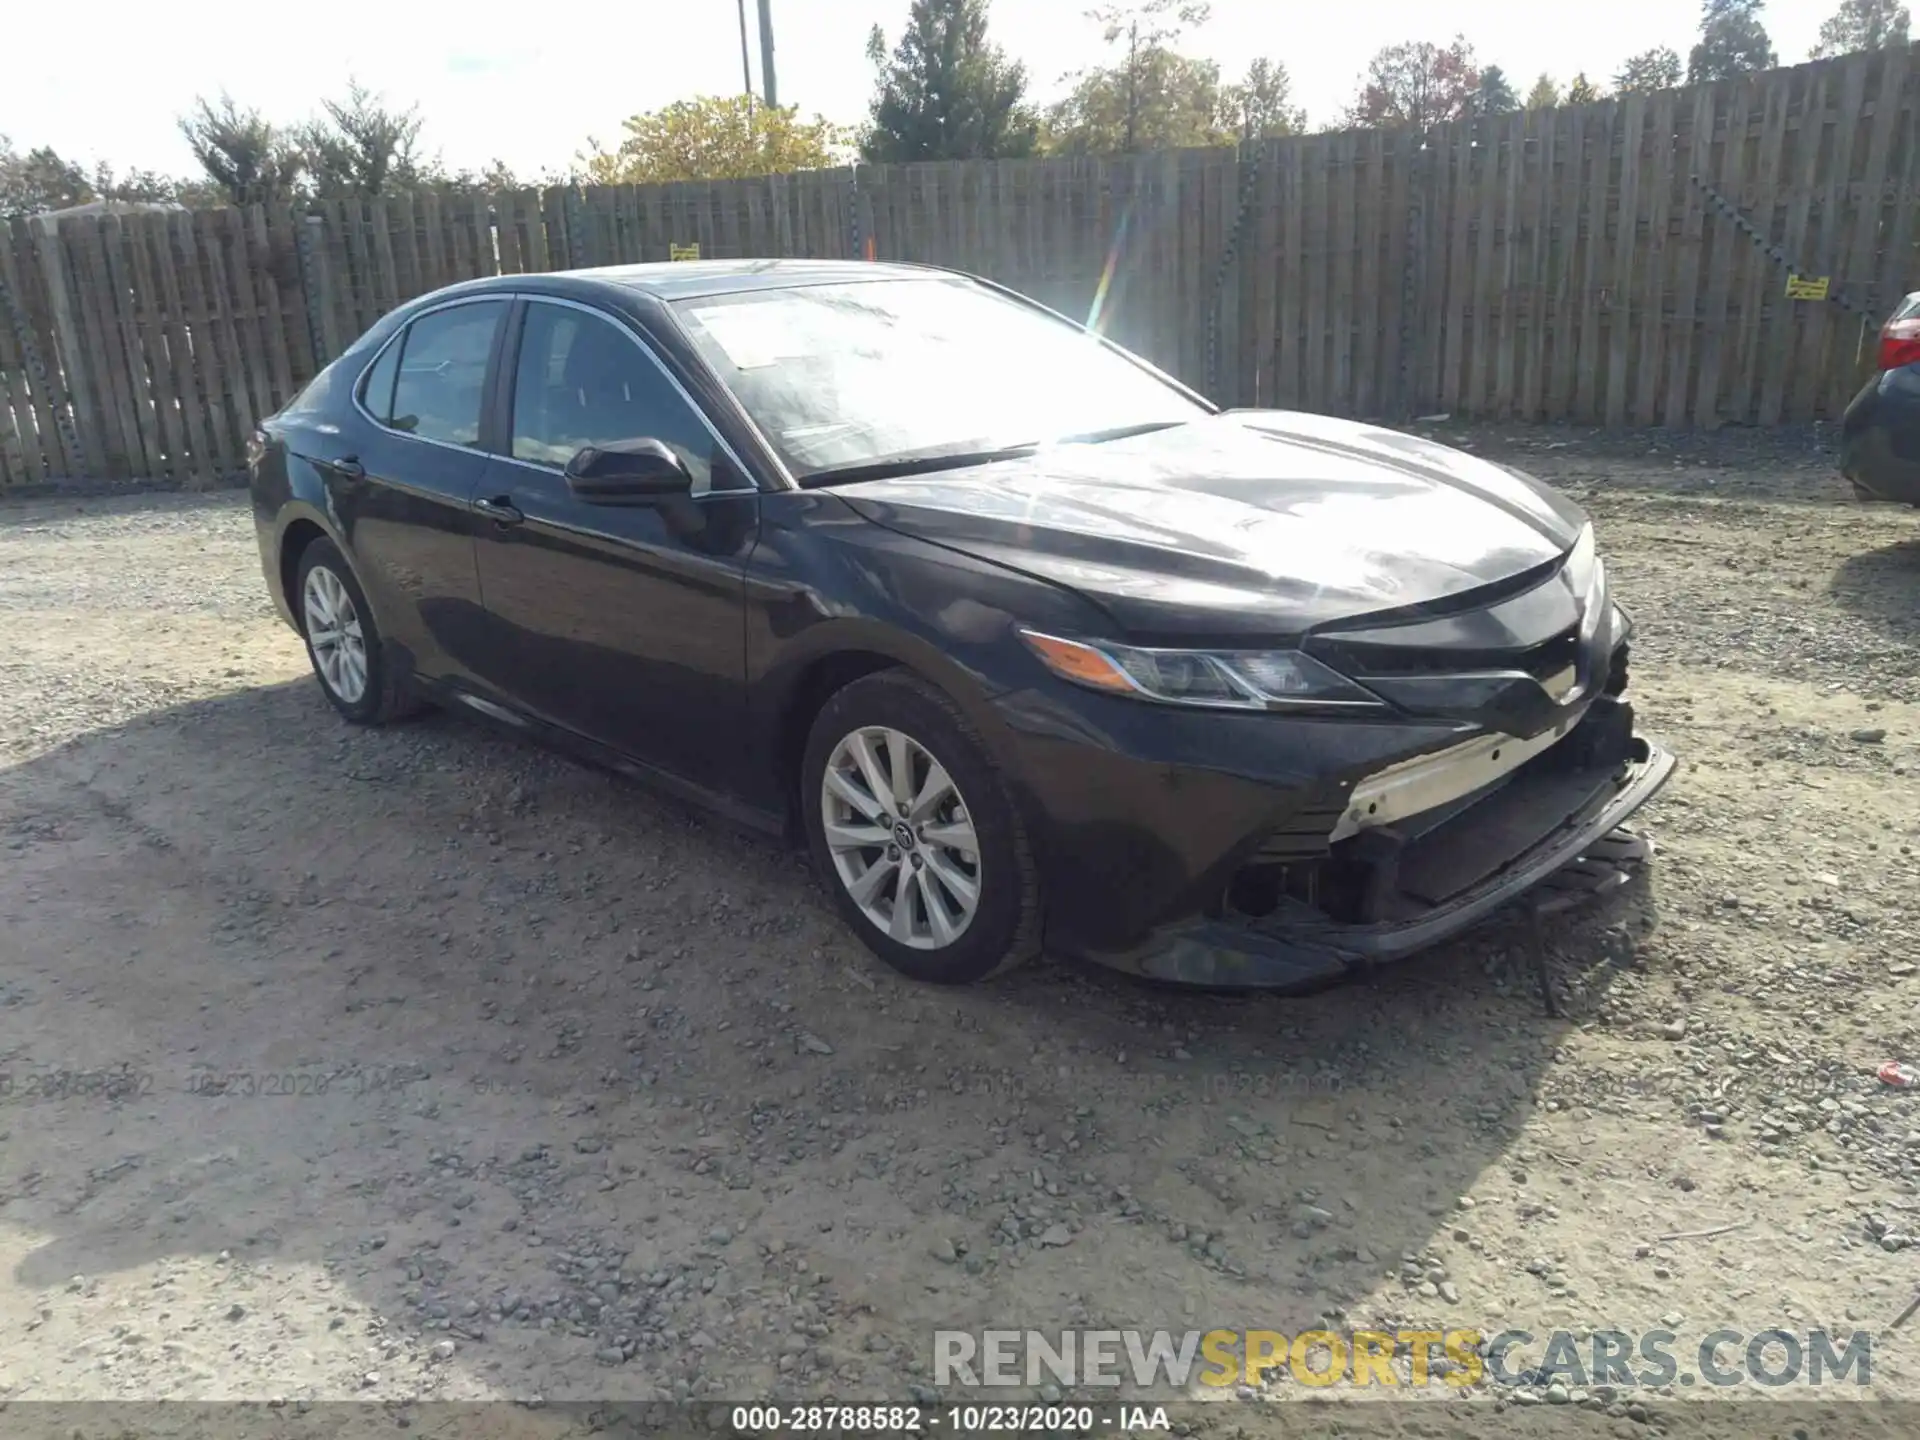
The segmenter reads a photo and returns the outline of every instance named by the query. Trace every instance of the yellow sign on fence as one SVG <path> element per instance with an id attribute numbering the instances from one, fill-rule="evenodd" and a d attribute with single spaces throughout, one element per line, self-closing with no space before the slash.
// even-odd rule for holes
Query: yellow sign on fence
<path id="1" fill-rule="evenodd" d="M 1812 301 L 1826 301 L 1829 297 L 1830 277 L 1807 277 L 1789 274 L 1786 287 L 1786 297 L 1791 300 Z"/>
<path id="2" fill-rule="evenodd" d="M 688 245 L 670 244 L 670 260 L 674 262 L 687 261 L 696 261 L 700 259 L 700 245 L 696 242 Z"/>

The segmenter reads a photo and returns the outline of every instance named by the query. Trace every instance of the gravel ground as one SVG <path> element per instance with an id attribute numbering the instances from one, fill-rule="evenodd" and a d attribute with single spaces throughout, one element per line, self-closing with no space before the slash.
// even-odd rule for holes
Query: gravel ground
<path id="1" fill-rule="evenodd" d="M 41 498 L 0 505 L 0 1100 L 0 1399 L 148 1398 L 318 1400 L 925 1398 L 936 1327 L 1344 1327 L 1873 1330 L 1873 1395 L 1920 1399 L 1920 1367 L 1889 1323 L 1920 1287 L 1920 1097 L 1876 1082 L 1885 1059 L 1920 1061 L 1920 516 L 1848 501 L 1819 433 L 1656 438 L 1479 429 L 1436 432 L 1559 482 L 1588 503 L 1637 628 L 1635 690 L 1645 726 L 1679 751 L 1684 769 L 1646 817 L 1661 850 L 1644 882 L 1554 931 L 1549 950 L 1564 1019 L 1544 1016 L 1523 931 L 1500 923 L 1365 983 L 1298 1000 L 1177 994 L 1050 962 L 965 993 L 913 987 L 877 966 L 835 922 L 795 856 L 593 771 L 444 715 L 376 733 L 340 724 L 268 606 L 240 496 Z M 1556 1434 L 1712 1429 L 1725 1411 L 1664 1394 L 1488 1390 L 1435 1408 L 1425 1435 L 1470 1433 L 1496 1409 L 1516 1433 L 1551 1413 Z"/>

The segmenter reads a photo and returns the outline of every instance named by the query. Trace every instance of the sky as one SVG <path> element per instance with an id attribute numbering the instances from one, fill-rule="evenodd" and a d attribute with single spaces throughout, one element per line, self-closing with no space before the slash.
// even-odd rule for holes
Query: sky
<path id="1" fill-rule="evenodd" d="M 437 0 L 328 0 L 322 5 L 277 5 L 254 0 L 178 0 L 166 5 L 129 4 L 96 10 L 76 63 L 0 67 L 0 131 L 22 150 L 48 144 L 70 159 L 188 175 L 195 167 L 174 122 L 198 94 L 228 93 L 289 124 L 308 117 L 351 76 L 394 103 L 418 103 L 425 118 L 424 145 L 453 168 L 480 168 L 497 157 L 525 176 L 565 167 L 593 138 L 616 143 L 622 117 L 701 93 L 737 93 L 742 88 L 738 0 L 582 0 L 498 10 Z M 1665 43 L 1684 56 L 1695 38 L 1699 8 L 1690 0 L 1362 0 L 1356 4 L 1295 4 L 1285 0 L 1214 0 L 1212 21 L 1182 40 L 1179 49 L 1218 61 L 1230 79 L 1259 55 L 1285 63 L 1312 124 L 1332 122 L 1354 98 L 1367 58 L 1386 43 L 1466 35 L 1484 64 L 1499 64 L 1522 94 L 1543 69 L 1564 82 L 1576 71 L 1609 78 L 1625 56 Z M 849 126 L 864 120 L 873 82 L 864 41 L 876 21 L 898 39 L 908 0 L 772 0 L 779 100 Z M 993 0 L 992 31 L 1003 48 L 1026 65 L 1035 99 L 1056 99 L 1069 72 L 1104 59 L 1098 29 L 1084 14 L 1092 0 Z M 51 57 L 73 53 L 75 13 L 54 5 L 15 6 L 5 29 L 13 53 Z M 1838 0 L 1770 0 L 1762 16 L 1784 64 L 1802 62 Z M 755 0 L 746 0 L 757 88 L 759 77 Z"/>

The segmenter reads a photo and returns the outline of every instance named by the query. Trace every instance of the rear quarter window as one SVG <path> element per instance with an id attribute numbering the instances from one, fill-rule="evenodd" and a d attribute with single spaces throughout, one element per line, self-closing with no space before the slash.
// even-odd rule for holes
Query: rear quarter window
<path id="1" fill-rule="evenodd" d="M 429 312 L 412 321 L 398 345 L 398 363 L 393 385 L 390 424 L 396 430 L 445 444 L 469 447 L 478 443 L 483 405 L 483 389 L 497 328 L 508 307 L 504 300 L 465 302 Z"/>
<path id="2" fill-rule="evenodd" d="M 364 408 L 383 425 L 391 423 L 392 403 L 399 364 L 401 345 L 397 342 L 385 347 L 376 362 L 367 372 L 361 384 L 360 401 Z"/>

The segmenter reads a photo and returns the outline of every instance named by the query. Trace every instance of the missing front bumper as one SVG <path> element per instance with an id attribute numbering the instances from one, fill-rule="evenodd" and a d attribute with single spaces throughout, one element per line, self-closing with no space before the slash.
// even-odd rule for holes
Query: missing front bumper
<path id="1" fill-rule="evenodd" d="M 1614 832 L 1666 783 L 1677 762 L 1669 752 L 1635 737 L 1632 758 L 1620 765 L 1569 771 L 1542 768 L 1504 792 L 1500 807 L 1480 808 L 1425 838 L 1421 852 L 1396 857 L 1395 894 L 1411 883 L 1435 899 L 1419 913 L 1362 924 L 1338 924 L 1303 907 L 1285 906 L 1265 918 L 1201 918 L 1167 927 L 1133 950 L 1088 957 L 1147 978 L 1218 988 L 1295 988 L 1318 984 L 1423 950 L 1462 931 L 1539 887 L 1538 899 L 1557 908 L 1618 884 L 1645 851 Z M 1459 866 L 1484 862 L 1491 853 L 1494 869 L 1477 877 Z"/>

